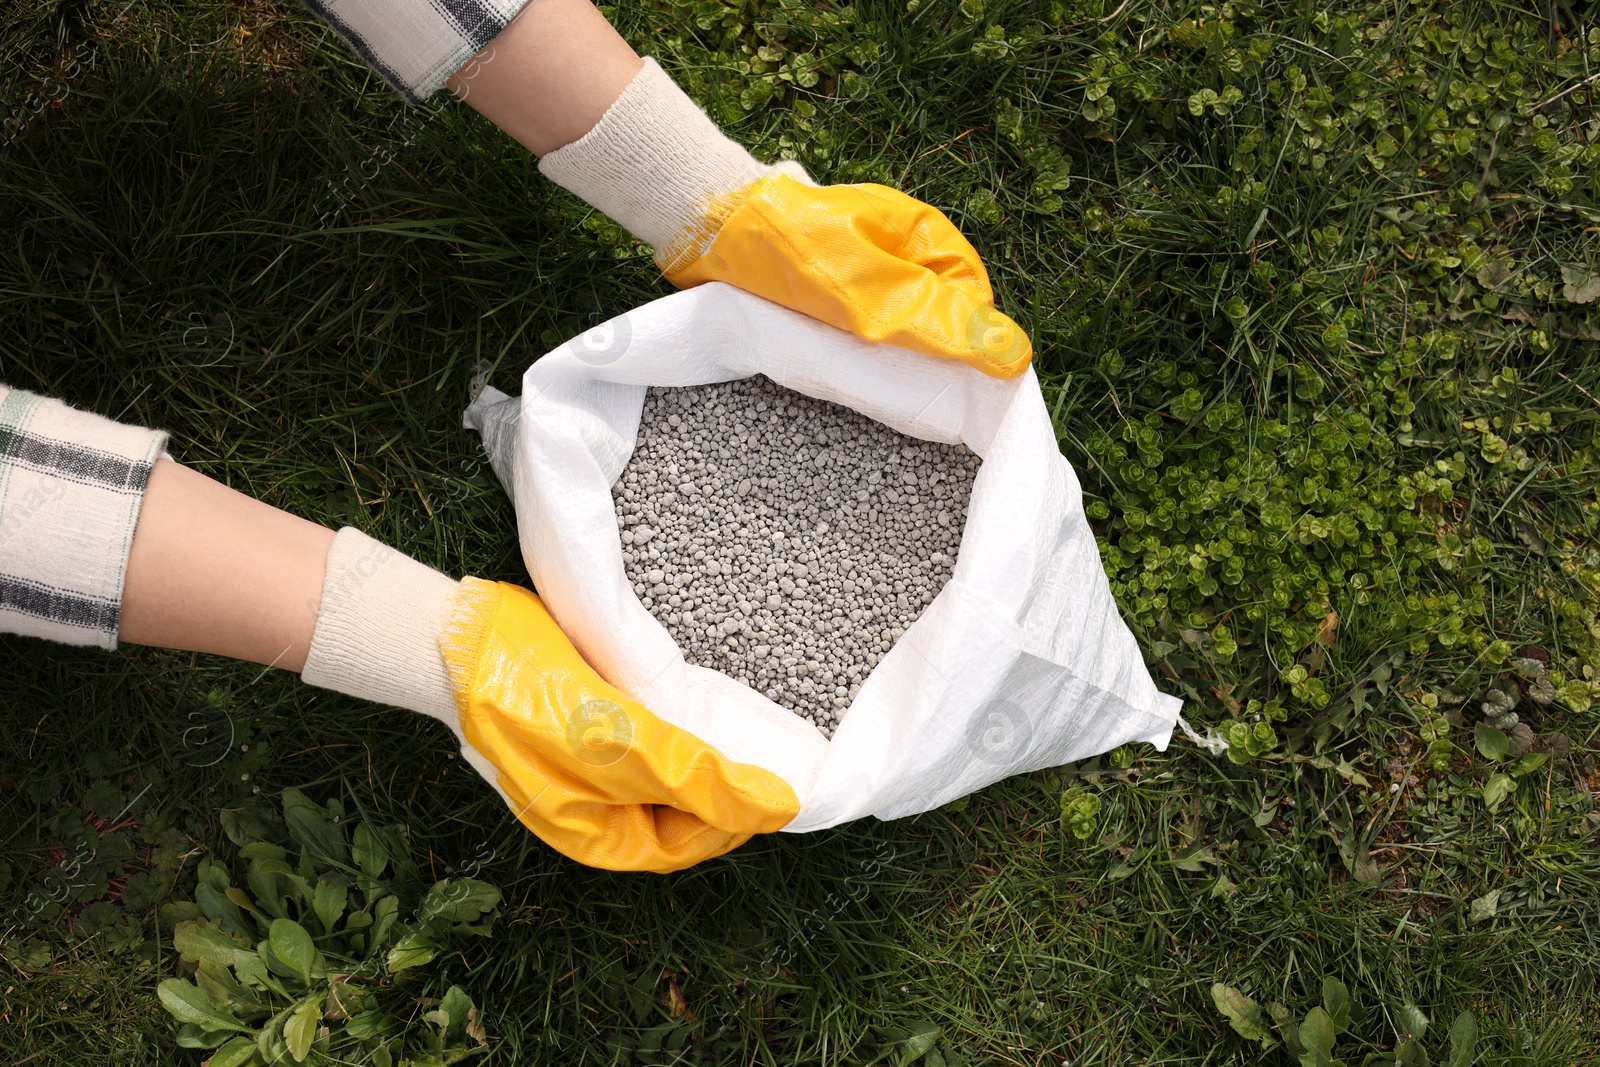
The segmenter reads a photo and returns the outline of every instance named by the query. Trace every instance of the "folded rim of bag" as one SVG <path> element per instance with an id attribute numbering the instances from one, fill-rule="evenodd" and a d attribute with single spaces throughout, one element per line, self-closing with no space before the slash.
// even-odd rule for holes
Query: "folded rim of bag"
<path id="1" fill-rule="evenodd" d="M 818 830 L 870 814 L 887 820 L 929 810 L 1006 777 L 1084 759 L 1135 740 L 1166 748 L 1182 701 L 1158 691 L 1111 595 L 1075 473 L 1062 455 L 1033 369 L 1012 380 L 992 379 L 963 364 L 872 343 L 719 282 L 655 300 L 586 332 L 538 360 L 525 372 L 520 399 L 486 388 L 464 415 L 464 424 L 481 432 L 491 464 L 514 501 L 523 556 L 542 600 L 591 666 L 662 719 L 714 745 L 726 758 L 766 769 L 790 784 L 802 807 L 785 831 Z M 844 405 L 915 438 L 964 445 L 981 457 L 955 567 L 947 585 L 871 672 L 829 741 L 811 724 L 721 672 L 686 664 L 674 640 L 639 600 L 626 576 L 610 491 L 634 450 L 646 387 L 710 385 L 760 374 L 807 396 Z"/>

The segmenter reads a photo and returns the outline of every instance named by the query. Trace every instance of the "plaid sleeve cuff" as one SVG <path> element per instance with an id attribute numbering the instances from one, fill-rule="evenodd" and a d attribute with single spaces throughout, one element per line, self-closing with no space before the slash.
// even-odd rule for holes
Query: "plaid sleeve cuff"
<path id="1" fill-rule="evenodd" d="M 41 637 L 69 644 L 116 648 L 124 578 L 133 535 L 151 468 L 166 446 L 166 433 L 122 424 L 25 391 L 0 386 L 0 631 Z"/>
<path id="2" fill-rule="evenodd" d="M 335 30 L 384 80 L 410 103 L 419 103 L 429 97 L 508 25 L 529 0 L 306 0 L 309 7 Z"/>

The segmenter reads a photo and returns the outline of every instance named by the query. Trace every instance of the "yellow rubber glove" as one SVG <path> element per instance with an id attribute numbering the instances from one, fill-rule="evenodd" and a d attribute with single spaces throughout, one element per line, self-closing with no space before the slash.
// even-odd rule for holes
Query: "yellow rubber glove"
<path id="1" fill-rule="evenodd" d="M 714 280 L 728 283 L 872 341 L 889 343 L 934 356 L 959 359 L 996 378 L 1021 375 L 1032 358 L 1031 340 L 1015 322 L 995 308 L 988 275 L 975 249 L 942 212 L 899 191 L 873 184 L 815 187 L 776 171 L 709 205 L 702 225 L 691 228 L 658 257 L 668 280 L 683 289 Z"/>
<path id="2" fill-rule="evenodd" d="M 666 723 L 604 681 L 580 656 L 534 593 L 517 586 L 469 578 L 462 581 L 438 643 L 455 693 L 460 726 L 468 742 L 499 769 L 499 783 L 525 826 L 564 855 L 588 865 L 615 870 L 675 871 L 732 850 L 754 834 L 776 832 L 793 819 L 800 806 L 790 785 L 762 768 L 733 762 L 693 735 Z"/>

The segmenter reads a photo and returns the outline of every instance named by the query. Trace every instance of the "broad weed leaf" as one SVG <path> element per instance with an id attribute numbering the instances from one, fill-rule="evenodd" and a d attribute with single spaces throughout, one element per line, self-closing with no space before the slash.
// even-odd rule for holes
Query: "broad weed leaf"
<path id="1" fill-rule="evenodd" d="M 1474 729 L 1474 739 L 1477 750 L 1486 759 L 1497 761 L 1505 757 L 1510 750 L 1510 739 L 1504 731 L 1480 722 Z"/>
<path id="2" fill-rule="evenodd" d="M 1509 772 L 1513 777 L 1518 778 L 1541 769 L 1549 758 L 1547 753 L 1541 752 L 1524 752 L 1511 767 Z"/>
<path id="3" fill-rule="evenodd" d="M 1461 1012 L 1453 1022 L 1450 1032 L 1450 1056 L 1447 1067 L 1470 1067 L 1475 1055 L 1478 1036 L 1478 1028 L 1472 1012 Z"/>
<path id="4" fill-rule="evenodd" d="M 370 878 L 375 879 L 381 877 L 388 865 L 389 859 L 387 843 L 364 823 L 357 825 L 353 833 L 352 858 L 361 871 Z"/>
<path id="5" fill-rule="evenodd" d="M 334 824 L 325 808 L 314 803 L 298 790 L 287 787 L 283 793 L 285 820 L 291 836 L 316 867 L 344 867 L 350 861 L 342 827 Z"/>
<path id="6" fill-rule="evenodd" d="M 158 984 L 158 997 L 170 1013 L 181 1022 L 195 1024 L 207 1030 L 230 1030 L 249 1032 L 250 1028 L 241 1023 L 233 1014 L 225 1009 L 215 1007 L 204 992 L 187 979 L 169 978 Z"/>
<path id="7" fill-rule="evenodd" d="M 324 875 L 315 888 L 313 895 L 313 909 L 322 925 L 324 932 L 332 934 L 340 917 L 344 914 L 348 901 L 348 886 L 340 879 Z"/>
<path id="8" fill-rule="evenodd" d="M 292 895 L 300 905 L 306 903 L 311 894 L 310 884 L 284 860 L 260 859 L 251 862 L 247 880 L 252 890 L 257 892 L 258 900 L 269 894 L 273 899 L 277 915 L 283 915 L 283 901 Z M 258 889 L 258 882 L 264 887 Z"/>
<path id="9" fill-rule="evenodd" d="M 1299 1028 L 1287 1006 L 1277 1002 L 1271 1002 L 1267 1008 L 1278 1029 L 1287 1050 L 1292 1056 L 1299 1057 L 1304 1053 L 1305 1049 L 1299 1035 Z"/>
<path id="10" fill-rule="evenodd" d="M 1299 1058 L 1300 1067 L 1344 1067 L 1342 1061 L 1334 1059 L 1323 1051 L 1315 1049 L 1308 1049 Z"/>
<path id="11" fill-rule="evenodd" d="M 273 829 L 261 811 L 248 805 L 244 807 L 223 809 L 219 814 L 222 826 L 230 841 L 239 846 L 247 848 L 254 843 L 260 843 L 273 836 Z"/>
<path id="12" fill-rule="evenodd" d="M 1514 791 L 1517 782 L 1512 776 L 1502 773 L 1497 773 L 1490 778 L 1483 788 L 1483 799 L 1486 806 L 1491 812 L 1495 811 L 1508 795 Z"/>
<path id="13" fill-rule="evenodd" d="M 181 1047 L 187 1048 L 208 1049 L 214 1048 L 229 1040 L 229 1033 L 225 1030 L 211 1031 L 193 1023 L 185 1023 L 180 1029 L 175 1042 Z"/>
<path id="14" fill-rule="evenodd" d="M 1324 977 L 1322 984 L 1323 1007 L 1331 1020 L 1335 1033 L 1348 1030 L 1350 1025 L 1350 1001 L 1348 989 L 1342 981 L 1332 977 Z"/>
<path id="15" fill-rule="evenodd" d="M 899 1060 L 900 1067 L 907 1067 L 930 1053 L 942 1032 L 941 1028 L 931 1022 L 924 1020 L 911 1024 L 911 1034 L 906 1038 L 900 1051 Z"/>
<path id="16" fill-rule="evenodd" d="M 293 966 L 281 959 L 273 948 L 269 938 L 265 938 L 257 943 L 257 953 L 263 970 L 273 978 L 270 987 L 278 991 L 284 988 L 279 979 L 289 979 L 299 985 L 304 985 L 304 980 Z M 285 994 L 292 997 L 299 994 Z"/>
<path id="17" fill-rule="evenodd" d="M 203 883 L 196 887 L 196 902 L 206 917 L 216 921 L 225 931 L 245 933 L 248 937 L 252 930 L 241 909 L 227 894 L 224 889 L 220 889 L 211 884 Z"/>
<path id="18" fill-rule="evenodd" d="M 181 900 L 174 900 L 161 905 L 158 910 L 158 915 L 164 924 L 175 928 L 178 923 L 192 920 L 204 916 L 204 912 L 196 902 Z"/>
<path id="19" fill-rule="evenodd" d="M 246 860 L 262 859 L 285 860 L 287 855 L 285 849 L 278 845 L 263 841 L 253 841 L 240 848 L 239 857 Z"/>
<path id="20" fill-rule="evenodd" d="M 202 961 L 197 968 L 195 980 L 213 1003 L 225 1006 L 243 1019 L 269 1011 L 250 989 L 237 979 L 229 968 L 217 965 L 210 961 Z M 252 952 L 245 960 L 259 966 L 259 959 Z"/>
<path id="21" fill-rule="evenodd" d="M 280 1031 L 274 1021 L 257 1033 L 256 1040 L 257 1052 L 261 1059 L 269 1064 L 278 1065 L 283 1061 L 288 1052 L 286 1044 Z"/>
<path id="22" fill-rule="evenodd" d="M 398 918 L 398 899 L 390 895 L 378 900 L 374 906 L 374 923 L 372 928 L 371 943 L 374 947 L 383 944 Z"/>
<path id="23" fill-rule="evenodd" d="M 316 1036 L 319 1021 L 321 1016 L 322 998 L 319 997 L 306 1001 L 297 1007 L 285 1024 L 283 1030 L 285 1043 L 295 1062 L 300 1063 L 306 1060 Z"/>
<path id="24" fill-rule="evenodd" d="M 1407 1004 L 1402 1006 L 1398 1013 L 1398 1021 L 1402 1037 L 1408 1036 L 1419 1041 L 1424 1035 L 1429 1024 L 1427 1017 L 1415 1005 Z"/>
<path id="25" fill-rule="evenodd" d="M 440 1006 L 449 1016 L 449 1029 L 458 1030 L 466 1025 L 470 1011 L 473 1005 L 469 996 L 461 987 L 452 985 L 442 998 Z"/>
<path id="26" fill-rule="evenodd" d="M 255 956 L 254 951 L 217 925 L 205 920 L 179 923 L 173 933 L 174 945 L 183 960 L 196 963 L 209 962 L 220 967 L 230 967 L 242 958 Z"/>
<path id="27" fill-rule="evenodd" d="M 487 883 L 470 878 L 440 880 L 433 885 L 419 908 L 418 916 L 423 921 L 438 917 L 451 922 L 474 922 L 497 905 L 500 899 L 499 890 Z"/>
<path id="28" fill-rule="evenodd" d="M 436 946 L 422 934 L 411 932 L 402 937 L 389 952 L 387 956 L 387 964 L 390 971 L 397 971 L 425 964 L 433 959 L 436 954 Z"/>
<path id="29" fill-rule="evenodd" d="M 315 963 L 316 951 L 311 935 L 300 924 L 288 919 L 275 919 L 271 925 L 269 940 L 273 952 L 281 961 L 290 967 L 306 982 L 310 982 Z"/>
<path id="30" fill-rule="evenodd" d="M 223 865 L 209 858 L 202 858 L 197 867 L 197 876 L 200 884 L 209 885 L 220 891 L 226 890 L 230 882 L 227 870 Z"/>
<path id="31" fill-rule="evenodd" d="M 1300 1039 L 1306 1051 L 1303 1056 L 1319 1055 L 1325 1059 L 1331 1056 L 1335 1034 L 1335 1025 L 1329 1013 L 1321 1007 L 1315 1007 L 1310 1010 L 1300 1026 Z"/>
<path id="32" fill-rule="evenodd" d="M 1563 295 L 1566 300 L 1576 304 L 1593 303 L 1600 295 L 1600 273 L 1596 273 L 1593 269 L 1582 265 L 1562 265 Z"/>
<path id="33" fill-rule="evenodd" d="M 248 1038 L 234 1037 L 216 1051 L 207 1062 L 207 1067 L 250 1067 L 261 1062 L 258 1057 L 255 1042 Z"/>
<path id="34" fill-rule="evenodd" d="M 1248 1040 L 1261 1041 L 1264 1047 L 1277 1042 L 1264 1022 L 1260 1006 L 1253 1000 L 1235 988 L 1219 982 L 1212 985 L 1211 994 L 1216 1007 L 1229 1021 L 1233 1029 Z"/>
<path id="35" fill-rule="evenodd" d="M 269 868 L 267 864 L 275 862 L 277 866 L 288 870 L 287 865 L 279 861 L 267 861 L 257 860 L 251 862 L 246 878 L 246 883 L 253 898 L 255 906 L 273 918 L 284 917 L 285 911 L 279 877 Z"/>
<path id="36" fill-rule="evenodd" d="M 346 1031 L 350 1036 L 362 1040 L 381 1035 L 393 1027 L 390 1019 L 380 1011 L 368 1011 L 353 1016 L 346 1025 Z"/>
<path id="37" fill-rule="evenodd" d="M 263 919 L 260 911 L 245 892 L 237 887 L 229 886 L 224 892 L 225 897 L 243 911 L 256 916 L 258 922 L 270 922 L 270 917 Z"/>
<path id="38" fill-rule="evenodd" d="M 259 989 L 271 989 L 281 992 L 281 987 L 271 976 L 258 948 L 255 958 L 239 960 L 234 966 L 234 970 L 241 982 Z"/>

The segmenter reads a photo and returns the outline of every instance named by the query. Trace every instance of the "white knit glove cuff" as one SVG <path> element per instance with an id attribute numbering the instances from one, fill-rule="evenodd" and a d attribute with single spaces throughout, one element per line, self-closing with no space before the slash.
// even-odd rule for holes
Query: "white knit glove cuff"
<path id="1" fill-rule="evenodd" d="M 308 684 L 430 715 L 446 723 L 460 737 L 453 691 L 436 642 L 447 607 L 459 583 L 348 526 L 338 532 L 330 548 L 318 616 L 302 678 Z"/>
<path id="2" fill-rule="evenodd" d="M 778 169 L 810 184 L 799 163 L 788 162 L 772 167 L 761 163 L 723 133 L 650 57 L 642 68 L 592 130 L 578 140 L 542 157 L 538 166 L 544 175 L 586 201 L 663 255 L 678 237 L 700 227 L 709 204 Z"/>

